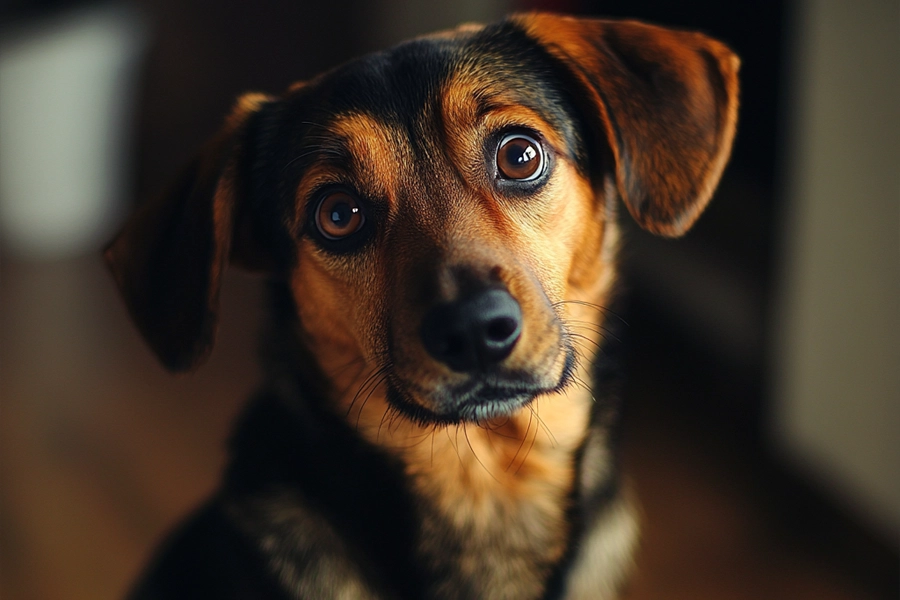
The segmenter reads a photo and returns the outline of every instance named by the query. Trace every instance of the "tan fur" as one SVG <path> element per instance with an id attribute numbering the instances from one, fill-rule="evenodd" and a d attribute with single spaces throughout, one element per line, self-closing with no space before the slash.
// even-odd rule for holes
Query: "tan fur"
<path id="1" fill-rule="evenodd" d="M 626 495 L 616 501 L 604 511 L 582 543 L 572 568 L 566 600 L 614 600 L 620 597 L 622 589 L 634 567 L 633 558 L 639 538 L 639 525 L 633 501 Z M 603 565 L 602 569 L 596 567 Z"/>

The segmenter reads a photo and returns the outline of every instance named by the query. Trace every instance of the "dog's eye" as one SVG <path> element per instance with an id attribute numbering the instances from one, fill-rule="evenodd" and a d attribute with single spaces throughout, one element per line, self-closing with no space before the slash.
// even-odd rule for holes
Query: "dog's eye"
<path id="1" fill-rule="evenodd" d="M 508 135 L 501 140 L 497 153 L 497 167 L 501 176 L 507 179 L 522 181 L 528 181 L 536 179 L 542 174 L 544 158 L 542 147 L 537 141 L 529 136 L 519 133 Z"/>
<path id="2" fill-rule="evenodd" d="M 316 211 L 315 218 L 316 225 L 319 231 L 326 239 L 333 240 L 342 239 L 360 230 L 365 222 L 365 216 L 360 202 L 350 194 L 342 191 L 337 191 L 328 194 L 320 201 Z"/>

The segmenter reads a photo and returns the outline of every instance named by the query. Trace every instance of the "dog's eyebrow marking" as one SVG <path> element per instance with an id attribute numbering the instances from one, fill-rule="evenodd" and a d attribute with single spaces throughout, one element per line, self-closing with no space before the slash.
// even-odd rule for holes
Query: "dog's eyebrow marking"
<path id="1" fill-rule="evenodd" d="M 535 130 L 543 136 L 556 153 L 574 162 L 575 156 L 571 143 L 541 112 L 518 101 L 516 95 L 492 90 L 484 94 L 483 85 L 475 86 L 458 79 L 448 83 L 448 91 L 443 96 L 444 100 L 441 107 L 443 125 L 448 150 L 459 165 L 471 165 L 483 162 L 482 148 L 487 136 L 510 127 L 525 127 Z"/>
<path id="2" fill-rule="evenodd" d="M 511 124 L 531 127 L 541 133 L 557 151 L 563 153 L 567 150 L 565 141 L 558 131 L 542 115 L 530 108 L 519 104 L 504 104 L 499 102 L 481 116 L 481 124 L 490 131 L 503 128 Z"/>
<path id="3" fill-rule="evenodd" d="M 397 188 L 399 171 L 406 151 L 395 131 L 384 122 L 370 115 L 362 113 L 355 113 L 340 117 L 331 123 L 330 129 L 340 137 L 350 158 L 353 175 L 371 189 L 370 193 L 389 199 Z"/>
<path id="4" fill-rule="evenodd" d="M 331 179 L 333 183 L 353 184 L 360 193 L 390 201 L 397 189 L 399 173 L 403 158 L 407 153 L 397 134 L 385 123 L 370 115 L 363 113 L 350 113 L 336 116 L 326 124 L 311 124 L 317 127 L 305 135 L 308 150 L 300 156 L 313 156 L 312 163 L 304 176 L 300 186 L 300 197 L 304 189 L 309 190 L 313 179 L 319 184 Z"/>
<path id="5" fill-rule="evenodd" d="M 517 126 L 531 127 L 543 135 L 557 152 L 571 159 L 575 157 L 575 148 L 565 131 L 554 124 L 553 116 L 545 113 L 540 104 L 531 102 L 518 91 L 499 81 L 488 84 L 475 74 L 460 70 L 444 84 L 441 108 L 444 127 L 448 134 L 448 143 L 455 137 L 449 132 L 467 132 L 465 136 L 471 143 L 475 141 L 473 133 L 481 129 L 485 135 L 506 127 Z M 466 152 L 457 143 L 454 152 Z"/>

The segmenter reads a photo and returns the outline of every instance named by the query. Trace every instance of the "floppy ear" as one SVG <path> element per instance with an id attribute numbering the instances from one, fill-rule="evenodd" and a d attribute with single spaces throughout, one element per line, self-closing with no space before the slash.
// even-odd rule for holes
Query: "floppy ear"
<path id="1" fill-rule="evenodd" d="M 139 209 L 126 224 L 121 232 L 105 249 L 104 256 L 138 329 L 166 367 L 173 371 L 184 371 L 196 367 L 207 358 L 213 343 L 218 315 L 219 293 L 222 275 L 231 253 L 235 216 L 244 193 L 249 123 L 268 98 L 256 94 L 243 96 L 221 130 L 182 172 L 167 193 Z"/>
<path id="2" fill-rule="evenodd" d="M 739 59 L 723 44 L 698 33 L 671 30 L 632 21 L 581 19 L 543 14 L 514 16 L 514 21 L 567 68 L 577 83 L 576 98 L 586 98 L 602 136 L 606 139 L 613 155 L 617 188 L 633 218 L 645 229 L 663 236 L 678 237 L 688 230 L 708 203 L 729 157 L 737 119 Z"/>

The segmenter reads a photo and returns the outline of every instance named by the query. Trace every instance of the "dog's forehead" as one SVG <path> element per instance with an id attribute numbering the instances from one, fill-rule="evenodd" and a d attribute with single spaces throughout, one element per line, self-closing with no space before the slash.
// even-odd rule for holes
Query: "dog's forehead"
<path id="1" fill-rule="evenodd" d="M 566 135 L 571 119 L 570 101 L 561 83 L 553 75 L 553 61 L 535 41 L 510 22 L 480 28 L 468 27 L 416 39 L 385 51 L 369 54 L 344 65 L 313 81 L 306 91 L 314 122 L 324 124 L 348 115 L 364 114 L 389 127 L 406 132 L 412 141 L 419 139 L 427 122 L 423 118 L 438 114 L 446 102 L 471 102 L 474 111 L 483 111 L 501 96 L 506 103 L 526 106 L 538 113 L 553 127 Z"/>
<path id="2" fill-rule="evenodd" d="M 554 142 L 554 147 L 580 164 L 586 164 L 583 142 L 570 95 L 555 70 L 559 67 L 539 44 L 509 22 L 477 29 L 468 29 L 416 39 L 393 48 L 359 58 L 294 89 L 283 104 L 275 134 L 284 142 L 278 168 L 282 181 L 288 183 L 295 209 L 311 206 L 310 201 L 331 185 L 347 186 L 388 210 L 415 209 L 427 203 L 427 213 L 443 210 L 441 199 L 454 195 L 452 187 L 465 178 L 448 174 L 474 168 L 503 128 L 523 127 L 536 130 Z M 297 212 L 297 224 L 303 221 L 306 211 Z M 490 118 L 505 110 L 502 118 Z"/>

